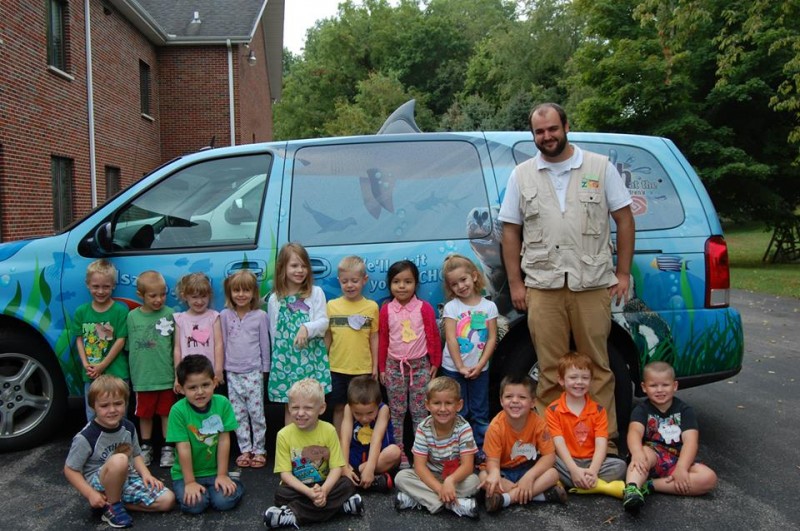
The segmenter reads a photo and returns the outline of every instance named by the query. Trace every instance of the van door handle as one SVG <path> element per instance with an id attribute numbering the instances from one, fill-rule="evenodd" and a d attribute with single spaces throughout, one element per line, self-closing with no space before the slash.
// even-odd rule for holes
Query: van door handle
<path id="1" fill-rule="evenodd" d="M 310 258 L 312 274 L 317 277 L 322 277 L 327 276 L 331 269 L 329 262 L 327 260 L 316 258 Z"/>
<path id="2" fill-rule="evenodd" d="M 266 269 L 265 264 L 261 261 L 240 261 L 228 264 L 225 269 L 225 273 L 226 277 L 241 270 L 249 270 L 256 276 L 259 281 L 263 280 L 264 273 Z"/>

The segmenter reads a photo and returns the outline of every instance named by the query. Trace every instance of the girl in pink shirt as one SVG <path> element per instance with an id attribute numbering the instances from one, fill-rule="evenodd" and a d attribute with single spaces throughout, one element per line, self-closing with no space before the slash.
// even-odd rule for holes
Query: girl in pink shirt
<path id="1" fill-rule="evenodd" d="M 442 348 L 434 310 L 430 303 L 416 298 L 416 288 L 419 282 L 419 270 L 412 261 L 402 260 L 391 265 L 387 274 L 387 282 L 393 299 L 381 308 L 379 318 L 379 368 L 380 378 L 387 390 L 388 400 L 396 443 L 403 449 L 403 428 L 406 411 L 410 409 L 414 432 L 417 426 L 428 415 L 425 405 L 425 388 L 441 363 Z M 401 455 L 401 468 L 411 467 L 404 450 Z"/>

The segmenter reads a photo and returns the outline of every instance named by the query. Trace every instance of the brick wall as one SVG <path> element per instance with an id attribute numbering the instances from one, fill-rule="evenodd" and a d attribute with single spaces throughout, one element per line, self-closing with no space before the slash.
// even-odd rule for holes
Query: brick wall
<path id="1" fill-rule="evenodd" d="M 53 233 L 52 188 L 49 159 L 54 155 L 73 159 L 74 219 L 79 218 L 91 209 L 86 72 L 84 3 L 78 0 L 69 0 L 65 5 L 67 24 L 67 64 L 65 76 L 53 71 L 47 65 L 46 5 L 45 1 L 3 0 L 0 4 L 0 38 L 4 41 L 0 46 L 0 141 L 3 145 L 2 169 L 0 173 L 0 237 L 5 241 Z M 155 50 L 130 24 L 115 12 L 105 16 L 100 0 L 91 2 L 95 97 L 98 203 L 105 200 L 105 164 L 121 167 L 123 187 L 160 162 L 158 120 L 146 123 L 139 114 L 139 57 L 155 62 Z M 158 101 L 157 86 L 152 99 Z"/>
<path id="2" fill-rule="evenodd" d="M 250 48 L 256 56 L 256 64 L 251 66 L 247 61 L 249 50 L 243 46 L 239 47 L 238 54 L 239 74 L 238 90 L 240 94 L 237 115 L 239 119 L 237 125 L 237 143 L 246 144 L 273 140 L 271 95 L 270 91 L 262 20 L 256 29 L 254 38 L 250 44 Z"/>

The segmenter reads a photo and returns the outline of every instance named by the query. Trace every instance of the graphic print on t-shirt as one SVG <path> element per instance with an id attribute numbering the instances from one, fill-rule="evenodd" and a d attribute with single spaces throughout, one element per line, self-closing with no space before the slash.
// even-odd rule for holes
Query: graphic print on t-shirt
<path id="1" fill-rule="evenodd" d="M 459 350 L 461 354 L 466 354 L 476 349 L 482 351 L 488 338 L 488 330 L 486 326 L 487 313 L 480 311 L 467 311 L 460 314 L 456 322 L 456 336 L 459 346 Z"/>
<path id="2" fill-rule="evenodd" d="M 680 443 L 682 431 L 680 426 L 681 424 L 681 413 L 677 412 L 665 418 L 661 418 L 653 415 L 649 415 L 646 433 L 646 440 L 657 442 L 661 442 L 668 445 L 672 445 Z"/>
<path id="3" fill-rule="evenodd" d="M 298 479 L 306 485 L 322 484 L 327 477 L 329 470 L 330 449 L 324 446 L 312 445 L 299 450 L 294 448 L 291 449 L 291 456 L 292 474 Z"/>

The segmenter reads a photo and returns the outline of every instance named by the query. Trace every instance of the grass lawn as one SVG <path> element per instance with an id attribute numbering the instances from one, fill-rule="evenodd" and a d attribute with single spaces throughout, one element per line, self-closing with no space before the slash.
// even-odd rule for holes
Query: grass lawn
<path id="1" fill-rule="evenodd" d="M 733 288 L 753 291 L 788 297 L 800 298 L 800 263 L 786 264 L 772 264 L 761 262 L 772 235 L 772 231 L 765 231 L 761 225 L 754 224 L 726 227 L 723 234 L 727 242 L 731 268 L 731 284 Z"/>

